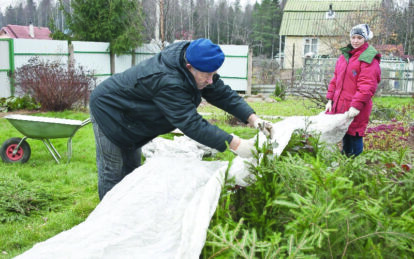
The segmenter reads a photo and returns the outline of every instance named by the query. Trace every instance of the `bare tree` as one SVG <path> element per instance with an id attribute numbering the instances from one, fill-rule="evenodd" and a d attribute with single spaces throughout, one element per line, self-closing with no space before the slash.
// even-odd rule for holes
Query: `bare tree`
<path id="1" fill-rule="evenodd" d="M 414 20 L 414 1 L 410 0 L 409 3 L 408 7 L 404 10 L 403 15 L 404 19 L 406 22 L 403 31 L 405 35 L 404 42 L 404 46 L 405 50 L 408 55 L 414 55 L 414 24 L 413 26 Z"/>
<path id="2" fill-rule="evenodd" d="M 49 21 L 52 16 L 53 4 L 52 6 L 51 0 L 41 0 L 38 10 L 38 26 L 42 26 L 47 27 L 49 23 Z"/>
<path id="3" fill-rule="evenodd" d="M 36 12 L 36 5 L 33 0 L 27 0 L 26 5 L 24 8 L 24 14 L 28 21 L 29 23 L 30 21 L 35 25 L 39 24 L 38 23 Z"/>
<path id="4" fill-rule="evenodd" d="M 7 24 L 4 23 L 4 19 L 5 20 L 2 12 L 0 9 L 0 27 L 2 27 Z"/>
<path id="5" fill-rule="evenodd" d="M 17 24 L 17 20 L 16 9 L 10 5 L 6 8 L 5 15 L 5 24 Z"/>

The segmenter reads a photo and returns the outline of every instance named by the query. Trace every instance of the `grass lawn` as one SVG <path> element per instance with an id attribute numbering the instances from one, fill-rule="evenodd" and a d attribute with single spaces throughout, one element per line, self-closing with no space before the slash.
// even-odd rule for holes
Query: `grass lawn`
<path id="1" fill-rule="evenodd" d="M 30 160 L 24 164 L 7 164 L 0 162 L 0 258 L 11 258 L 29 249 L 36 243 L 47 239 L 82 222 L 96 206 L 99 201 L 97 191 L 97 175 L 95 159 L 95 146 L 92 125 L 88 124 L 77 132 L 73 138 L 72 148 L 73 152 L 71 162 L 66 164 L 66 145 L 67 139 L 57 139 L 51 141 L 63 157 L 62 162 L 57 164 L 41 141 L 28 139 L 32 154 Z M 298 115 L 315 115 L 323 110 L 319 108 L 312 108 L 310 102 L 289 98 L 285 101 L 274 103 L 249 103 L 259 115 L 287 116 Z M 217 125 L 230 133 L 234 133 L 246 138 L 256 134 L 256 130 L 241 126 L 230 126 L 222 120 L 225 113 L 209 105 L 198 108 L 200 112 L 211 113 L 207 119 L 217 119 Z M 2 143 L 10 137 L 23 137 L 8 121 L 0 116 L 0 142 Z M 57 113 L 43 113 L 34 115 L 72 119 L 83 120 L 89 117 L 87 112 L 71 111 Z M 413 103 L 413 98 L 390 98 L 376 98 L 373 103 L 393 107 Z M 218 155 L 218 159 L 225 159 L 233 154 L 228 151 Z"/>
<path id="2" fill-rule="evenodd" d="M 306 116 L 315 115 L 322 111 L 321 108 L 316 107 L 309 101 L 300 99 L 293 97 L 287 97 L 284 101 L 272 103 L 258 102 L 253 102 L 249 103 L 256 113 L 260 115 L 279 116 L 283 116 L 304 115 Z M 197 110 L 206 113 L 213 113 L 216 115 L 225 114 L 225 112 L 215 107 L 210 105 L 202 106 Z"/>
<path id="3" fill-rule="evenodd" d="M 51 141 L 64 159 L 58 165 L 40 140 L 28 139 L 32 154 L 30 160 L 24 164 L 9 164 L 1 163 L 0 170 L 0 257 L 8 258 L 18 255 L 40 241 L 46 239 L 83 221 L 96 206 L 99 200 L 97 195 L 94 138 L 91 123 L 78 131 L 73 138 L 73 153 L 71 162 L 67 165 L 66 152 L 67 139 L 56 139 Z M 22 136 L 6 119 L 0 118 L 0 129 L 1 143 L 9 138 Z M 80 112 L 64 112 L 40 114 L 46 116 L 82 120 L 88 118 L 88 114 Z"/>

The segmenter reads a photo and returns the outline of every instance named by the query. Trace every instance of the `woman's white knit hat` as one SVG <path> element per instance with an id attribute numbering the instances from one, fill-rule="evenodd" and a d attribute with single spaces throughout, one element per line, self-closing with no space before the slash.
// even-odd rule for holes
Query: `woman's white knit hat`
<path id="1" fill-rule="evenodd" d="M 353 27 L 350 32 L 350 37 L 352 37 L 354 35 L 359 35 L 363 37 L 364 37 L 365 40 L 369 40 L 373 38 L 373 32 L 372 32 L 367 24 L 360 24 Z"/>

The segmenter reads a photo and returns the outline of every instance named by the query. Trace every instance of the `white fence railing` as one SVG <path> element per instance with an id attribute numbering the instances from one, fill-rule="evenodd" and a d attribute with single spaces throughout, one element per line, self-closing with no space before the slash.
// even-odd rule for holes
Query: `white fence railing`
<path id="1" fill-rule="evenodd" d="M 407 62 L 400 60 L 394 60 L 382 59 L 380 64 L 381 72 L 381 82 L 377 91 L 382 94 L 399 95 L 412 95 L 414 92 L 414 62 Z M 326 91 L 326 87 L 333 75 L 336 59 L 328 58 L 308 58 L 310 59 L 305 59 L 303 68 L 299 79 L 295 84 L 301 87 L 310 87 L 314 88 L 321 87 Z"/>

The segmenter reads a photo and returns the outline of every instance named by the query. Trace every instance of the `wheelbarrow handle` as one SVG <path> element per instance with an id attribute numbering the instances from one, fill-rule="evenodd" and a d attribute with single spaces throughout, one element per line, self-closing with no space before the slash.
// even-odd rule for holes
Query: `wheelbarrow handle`
<path id="1" fill-rule="evenodd" d="M 92 119 L 89 118 L 85 119 L 83 122 L 82 120 L 81 127 L 82 127 L 90 123 L 92 121 L 90 120 Z"/>

